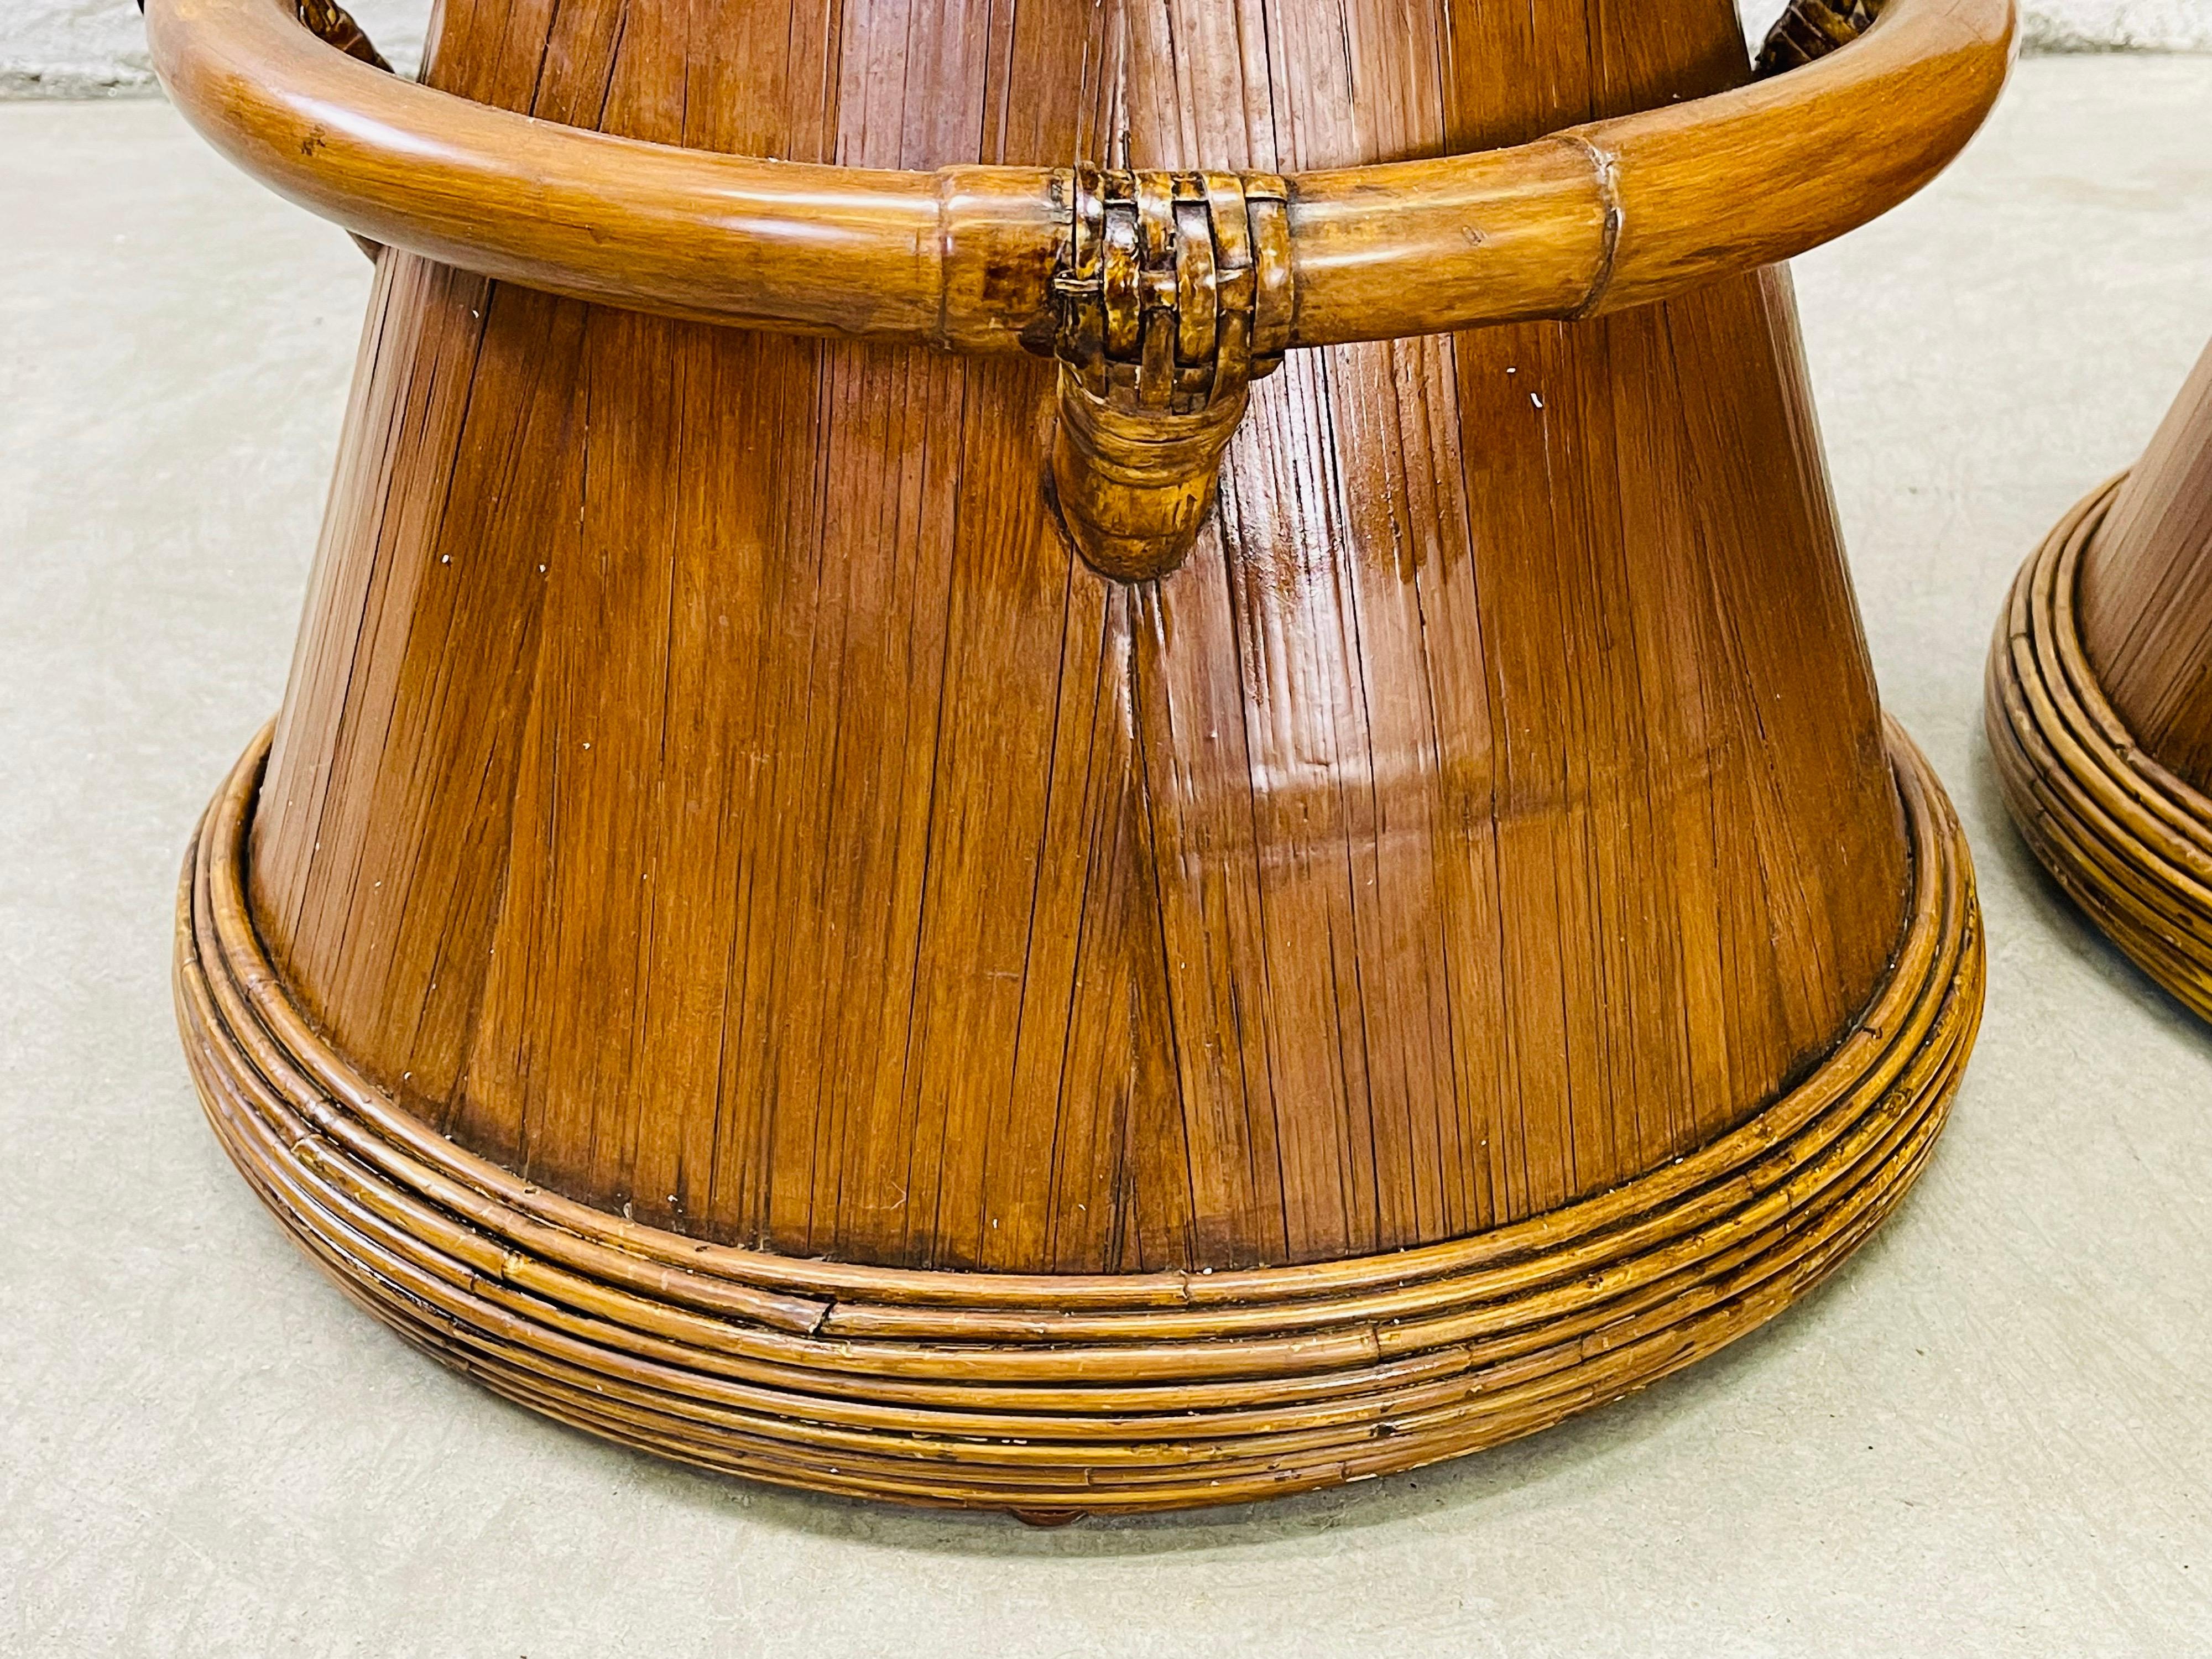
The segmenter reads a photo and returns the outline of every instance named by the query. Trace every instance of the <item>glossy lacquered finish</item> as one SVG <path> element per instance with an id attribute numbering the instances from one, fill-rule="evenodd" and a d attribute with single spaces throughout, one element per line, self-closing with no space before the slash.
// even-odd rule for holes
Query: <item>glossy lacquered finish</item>
<path id="1" fill-rule="evenodd" d="M 1881 717 L 1838 544 L 1784 273 L 1748 269 L 1608 316 L 1302 350 L 1247 377 L 1176 561 L 1121 569 L 1065 524 L 1074 353 L 951 356 L 920 345 L 738 332 L 516 286 L 386 249 L 293 678 L 266 757 L 251 756 L 204 829 L 184 914 L 179 1000 L 210 1115 L 269 1201 L 348 1285 L 409 1334 L 535 1407 L 679 1456 L 829 1489 L 1036 1510 L 1166 1507 L 1328 1483 L 1483 1445 L 1650 1380 L 1766 1317 L 1841 1259 L 1917 1171 L 1972 1040 L 1981 986 L 1970 872 L 1941 791 Z M 1642 110 L 1764 107 L 1725 0 L 1639 9 L 1060 0 L 842 8 L 814 0 L 447 0 L 426 76 L 439 94 L 676 149 L 878 169 L 1224 169 L 1255 224 L 1322 179 L 1411 168 Z M 1617 213 L 1613 277 L 1704 240 L 1723 270 L 1770 246 L 1693 191 Z M 1901 68 L 1869 155 L 1936 92 Z M 1929 18 L 1981 13 L 1897 0 L 1860 53 Z M 523 223 L 549 205 L 488 181 L 483 222 Z M 1431 274 L 1414 256 L 1365 279 L 1402 307 Z"/>
<path id="2" fill-rule="evenodd" d="M 154 54 L 173 96 L 219 146 L 282 191 L 373 237 L 487 275 L 672 316 L 989 352 L 1023 349 L 1066 362 L 1052 467 L 1064 527 L 1094 570 L 1122 581 L 1164 577 L 1188 556 L 1249 380 L 1271 372 L 1286 347 L 1386 338 L 1522 318 L 1595 316 L 1802 251 L 1891 206 L 1931 178 L 1978 125 L 2002 82 L 2012 45 L 2011 0 L 1903 0 L 1891 7 L 1799 0 L 1776 30 L 1762 64 L 1802 66 L 1781 81 L 1565 127 L 1529 144 L 1280 176 L 1249 161 L 1133 168 L 1126 146 L 1109 142 L 1104 168 L 945 165 L 932 171 L 836 167 L 768 155 L 731 157 L 544 124 L 372 74 L 303 39 L 286 0 L 156 0 Z M 299 15 L 331 44 L 357 47 L 360 31 L 328 0 Z M 1126 50 L 1127 34 L 1094 27 L 1084 45 Z M 1175 52 L 1173 21 L 1153 48 Z"/>
<path id="3" fill-rule="evenodd" d="M 2022 569 L 2000 623 L 1990 664 L 1986 723 L 2008 807 L 2037 856 L 2100 926 L 2163 986 L 2201 1015 L 2212 1018 L 2212 348 L 2206 349 L 2136 467 L 2096 489 L 2063 520 Z"/>
<path id="4" fill-rule="evenodd" d="M 991 351 L 1041 348 L 1054 327 L 1050 276 L 1069 217 L 1066 149 L 1019 163 L 1015 147 L 928 161 L 902 148 L 873 161 L 764 124 L 726 148 L 626 124 L 523 119 L 515 100 L 445 96 L 324 50 L 295 24 L 293 0 L 149 0 L 152 53 L 169 95 L 211 142 L 276 190 L 364 235 L 486 275 L 665 315 Z M 1878 13 L 1863 39 L 1778 79 L 1746 87 L 1705 82 L 1696 98 L 1584 119 L 1572 104 L 1438 151 L 1431 111 L 1427 141 L 1364 155 L 1324 144 L 1308 155 L 1244 125 L 1259 109 L 1224 109 L 1220 146 L 1181 166 L 1297 171 L 1287 193 L 1297 306 L 1290 341 L 1313 346 L 1631 307 L 1812 247 L 1896 205 L 1945 167 L 1987 115 L 2008 70 L 2016 25 L 2011 0 L 1863 0 L 1833 33 L 1838 41 Z M 1112 52 L 1165 51 L 1180 64 L 1168 98 L 1194 103 L 1265 76 L 1267 36 L 1295 52 L 1298 21 L 1213 32 L 1218 7 L 1171 8 L 1124 31 L 1114 6 L 1022 31 L 1076 54 L 1057 69 L 1075 101 L 1129 67 Z M 1348 23 L 1334 73 L 1352 84 L 1363 69 L 1358 24 Z M 1434 50 L 1419 7 L 1401 18 L 1416 52 Z M 1512 31 L 1539 40 L 1550 15 L 1533 10 Z M 795 50 L 827 62 L 838 48 L 828 40 Z M 1401 82 L 1382 95 L 1437 94 Z M 993 117 L 969 110 L 981 137 Z"/>

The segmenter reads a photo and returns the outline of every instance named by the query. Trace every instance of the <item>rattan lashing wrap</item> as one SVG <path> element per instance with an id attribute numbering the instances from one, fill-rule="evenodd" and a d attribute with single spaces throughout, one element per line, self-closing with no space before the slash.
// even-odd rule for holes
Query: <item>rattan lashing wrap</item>
<path id="1" fill-rule="evenodd" d="M 2212 1019 L 2212 802 L 2141 749 L 2105 696 L 2081 644 L 2075 607 L 2081 562 L 2118 494 L 2124 473 L 2100 486 L 2069 511 L 2021 569 L 2000 619 L 1988 664 L 1984 708 L 1988 736 L 2008 807 L 2032 850 L 2063 888 L 2130 957 L 2198 1015 Z"/>
<path id="2" fill-rule="evenodd" d="M 1893 732 L 1897 772 L 1916 857 L 1911 915 L 1890 979 L 1855 1030 L 1804 1083 L 1729 1135 L 1621 1188 L 1485 1235 L 1389 1255 L 1249 1272 L 1064 1278 L 872 1268 L 714 1246 L 586 1209 L 470 1155 L 407 1115 L 319 1041 L 283 994 L 246 915 L 241 860 L 266 734 L 242 760 L 197 835 L 180 893 L 176 985 L 189 1057 L 209 1115 L 230 1155 L 297 1240 L 356 1297 L 419 1347 L 544 1414 L 669 1456 L 775 1482 L 878 1498 L 1061 1513 L 1140 1510 L 1241 1500 L 1393 1472 L 1519 1435 L 1641 1386 L 1744 1334 L 1813 1285 L 1867 1235 L 1912 1182 L 1940 1127 L 1980 1015 L 1983 954 L 1959 826 L 1910 742 Z"/>

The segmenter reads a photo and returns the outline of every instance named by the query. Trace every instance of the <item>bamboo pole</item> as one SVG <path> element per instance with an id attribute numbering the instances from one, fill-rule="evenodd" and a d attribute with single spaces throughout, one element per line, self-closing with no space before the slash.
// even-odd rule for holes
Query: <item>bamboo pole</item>
<path id="1" fill-rule="evenodd" d="M 154 63 L 173 100 L 215 146 L 276 191 L 363 236 L 498 279 L 663 315 L 790 331 L 881 338 L 975 353 L 1052 349 L 1054 270 L 1068 230 L 1068 173 L 1040 167 L 954 166 L 929 173 L 796 164 L 609 137 L 476 103 L 380 73 L 300 27 L 289 0 L 151 0 L 147 15 Z M 1294 346 L 1314 346 L 1623 309 L 1814 247 L 1894 206 L 1935 176 L 1970 138 L 2002 88 L 2015 41 L 2013 0 L 1895 0 L 1861 39 L 1802 69 L 1688 103 L 1578 125 L 1508 149 L 1307 173 L 1288 179 Z"/>

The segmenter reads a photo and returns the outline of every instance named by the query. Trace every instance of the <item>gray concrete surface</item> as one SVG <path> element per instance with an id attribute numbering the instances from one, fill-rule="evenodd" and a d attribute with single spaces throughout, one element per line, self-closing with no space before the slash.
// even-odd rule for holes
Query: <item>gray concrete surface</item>
<path id="1" fill-rule="evenodd" d="M 2021 0 L 2023 50 L 2044 53 L 2112 51 L 2212 52 L 2212 0 Z"/>
<path id="2" fill-rule="evenodd" d="M 156 90 L 144 45 L 143 23 L 133 0 L 0 0 L 0 98 L 143 96 Z M 2212 52 L 2212 0 L 2021 0 L 2024 50 L 2045 52 L 2140 51 L 2166 52 Z M 398 70 L 412 74 L 420 58 L 431 0 L 348 0 L 348 8 Z M 1784 0 L 1735 0 L 1749 37 L 1759 40 L 1782 10 Z"/>
<path id="3" fill-rule="evenodd" d="M 661 1466 L 531 1419 L 417 1358 L 339 1297 L 265 1218 L 203 1127 L 171 1030 L 166 966 L 173 866 L 193 815 L 280 691 L 368 279 L 346 240 L 232 176 L 158 103 L 11 106 L 0 119 L 0 1652 L 29 1655 L 1174 1655 L 2187 1656 L 2212 1650 L 2212 1039 L 2095 937 L 2039 878 L 2003 822 L 1978 726 L 1980 664 L 2012 568 L 2078 492 L 2136 453 L 2212 325 L 2212 59 L 2075 58 L 2031 62 L 1969 156 L 1919 201 L 1798 268 L 1822 416 L 1886 697 L 1925 743 L 1964 811 L 1980 865 L 1992 957 L 1987 1024 L 1948 1137 L 1917 1195 L 1872 1246 L 1813 1301 L 1694 1371 L 1543 1437 L 1435 1471 L 1269 1507 L 1036 1534 L 997 1518 L 931 1517 L 779 1493 Z"/>
<path id="4" fill-rule="evenodd" d="M 137 0 L 0 0 L 0 99 L 142 96 L 157 94 Z M 411 75 L 419 62 L 432 0 L 344 0 L 347 8 L 397 70 Z M 2204 7 L 2212 11 L 2212 0 L 2055 0 L 2058 3 Z"/>

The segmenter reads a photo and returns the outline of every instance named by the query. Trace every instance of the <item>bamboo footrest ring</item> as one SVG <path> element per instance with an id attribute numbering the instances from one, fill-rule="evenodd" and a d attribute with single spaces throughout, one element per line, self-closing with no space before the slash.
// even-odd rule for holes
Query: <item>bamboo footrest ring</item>
<path id="1" fill-rule="evenodd" d="M 1896 1204 L 1925 1163 L 1970 1050 L 1981 1012 L 1984 961 L 1971 866 L 1959 823 L 1923 757 L 1893 725 L 1888 738 L 1913 860 L 1908 912 L 1887 981 L 1821 1064 L 1756 1115 L 1690 1154 L 1607 1192 L 1482 1234 L 1382 1255 L 1256 1271 L 1061 1277 L 871 1267 L 713 1245 L 589 1209 L 469 1154 L 410 1117 L 319 1038 L 288 998 L 247 918 L 242 888 L 248 825 L 269 740 L 264 732 L 237 766 L 197 833 L 180 890 L 175 986 L 187 1053 L 209 1117 L 227 1151 L 280 1221 L 349 1294 L 423 1351 L 543 1414 L 665 1456 L 775 1483 L 898 1501 L 1000 1508 L 1033 1518 L 1171 1509 L 1273 1496 L 1395 1472 L 1517 1437 L 1645 1385 L 1757 1327 L 1832 1272 Z"/>
<path id="2" fill-rule="evenodd" d="M 1984 709 L 1988 738 L 2008 810 L 2029 847 L 2063 890 L 2113 941 L 2158 982 L 2199 1015 L 2212 1019 L 2212 802 L 2142 750 L 2106 699 L 2082 647 L 2075 605 L 2081 559 L 2118 494 L 2124 474 L 2101 485 L 2069 511 L 2019 572 L 1999 623 L 1988 662 Z"/>

